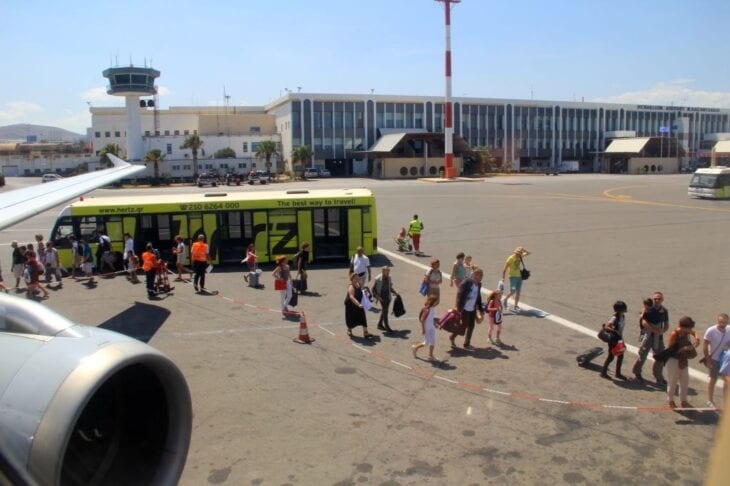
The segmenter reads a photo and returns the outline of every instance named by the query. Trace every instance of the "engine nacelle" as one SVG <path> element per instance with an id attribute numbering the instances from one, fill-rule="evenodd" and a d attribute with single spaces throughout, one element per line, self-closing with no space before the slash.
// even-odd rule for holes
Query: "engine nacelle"
<path id="1" fill-rule="evenodd" d="M 45 485 L 88 484 L 176 484 L 184 468 L 191 436 L 192 412 L 190 393 L 182 373 L 170 359 L 146 344 L 115 332 L 75 324 L 44 306 L 24 299 L 0 294 L 0 432 L 2 455 L 34 482 Z"/>

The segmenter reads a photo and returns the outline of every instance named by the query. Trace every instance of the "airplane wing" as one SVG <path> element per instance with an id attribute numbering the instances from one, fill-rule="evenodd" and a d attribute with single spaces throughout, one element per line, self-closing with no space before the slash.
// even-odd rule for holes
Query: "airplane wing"
<path id="1" fill-rule="evenodd" d="M 0 192 L 0 230 L 36 215 L 48 209 L 120 179 L 131 176 L 145 169 L 145 165 L 132 165 L 113 155 L 107 155 L 114 164 L 112 168 L 92 172 L 51 182 L 6 192 Z"/>

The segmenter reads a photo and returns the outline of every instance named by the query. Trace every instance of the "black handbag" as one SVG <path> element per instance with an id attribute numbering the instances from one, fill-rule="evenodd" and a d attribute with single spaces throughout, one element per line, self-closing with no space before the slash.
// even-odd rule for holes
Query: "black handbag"
<path id="1" fill-rule="evenodd" d="M 522 280 L 526 280 L 530 278 L 530 271 L 525 268 L 523 260 L 521 256 L 520 257 L 520 262 L 522 266 L 522 268 L 520 271 L 520 275 Z"/>
<path id="2" fill-rule="evenodd" d="M 293 306 L 291 307 L 296 307 L 298 303 L 298 293 L 294 292 L 292 292 L 292 294 L 289 300 L 288 305 Z"/>
<path id="3" fill-rule="evenodd" d="M 392 312 L 395 317 L 400 317 L 406 313 L 406 312 L 402 299 L 400 295 L 396 295 L 396 296 L 393 302 L 393 308 Z"/>

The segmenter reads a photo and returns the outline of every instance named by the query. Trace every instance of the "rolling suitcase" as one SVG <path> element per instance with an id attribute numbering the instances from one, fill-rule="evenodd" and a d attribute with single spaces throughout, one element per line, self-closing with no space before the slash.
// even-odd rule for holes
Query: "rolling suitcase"
<path id="1" fill-rule="evenodd" d="M 248 278 L 249 286 L 254 288 L 258 288 L 259 284 L 260 276 L 263 270 L 257 269 L 254 271 L 249 273 Z"/>
<path id="2" fill-rule="evenodd" d="M 438 319 L 437 327 L 442 330 L 460 335 L 464 335 L 466 331 L 466 326 L 462 322 L 460 313 L 454 309 L 449 309 Z"/>

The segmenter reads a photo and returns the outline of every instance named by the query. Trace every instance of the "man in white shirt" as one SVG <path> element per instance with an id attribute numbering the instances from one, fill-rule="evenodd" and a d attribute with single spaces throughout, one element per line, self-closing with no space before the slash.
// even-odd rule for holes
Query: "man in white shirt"
<path id="1" fill-rule="evenodd" d="M 351 272 L 358 275 L 360 282 L 360 287 L 364 288 L 371 279 L 370 259 L 364 254 L 364 249 L 360 246 L 356 248 L 356 252 L 351 261 Z"/>
<path id="2" fill-rule="evenodd" d="M 728 320 L 728 314 L 722 313 L 717 316 L 717 324 L 707 329 L 704 335 L 703 346 L 703 358 L 701 360 L 709 370 L 708 395 L 708 407 L 715 407 L 713 399 L 714 395 L 714 390 L 719 373 L 721 356 L 723 351 L 730 352 L 730 334 L 727 330 Z M 723 389 L 725 401 L 728 399 L 728 387 L 727 382 L 724 382 Z"/>

